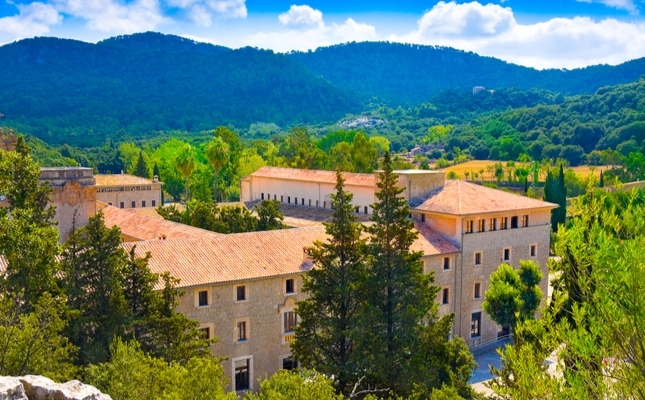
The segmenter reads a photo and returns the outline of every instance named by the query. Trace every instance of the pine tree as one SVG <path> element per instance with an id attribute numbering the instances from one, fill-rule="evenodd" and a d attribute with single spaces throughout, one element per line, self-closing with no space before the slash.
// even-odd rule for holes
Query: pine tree
<path id="1" fill-rule="evenodd" d="M 545 183 L 544 196 L 544 200 L 552 203 L 559 204 L 558 208 L 552 210 L 551 219 L 552 231 L 557 232 L 560 224 L 564 224 L 566 221 L 566 188 L 564 178 L 563 166 L 561 164 L 558 176 L 550 170 L 547 174 L 547 178 Z"/>
<path id="2" fill-rule="evenodd" d="M 375 195 L 378 201 L 373 206 L 372 225 L 365 229 L 371 235 L 367 243 L 368 269 L 362 288 L 365 294 L 365 305 L 361 312 L 360 345 L 364 371 L 368 374 L 366 383 L 393 390 L 397 394 L 410 393 L 418 367 L 415 363 L 415 350 L 422 346 L 420 330 L 424 321 L 433 322 L 436 318 L 436 307 L 433 302 L 438 290 L 432 286 L 432 275 L 424 275 L 421 260 L 422 253 L 410 251 L 410 247 L 418 236 L 413 222 L 407 218 L 410 212 L 406 199 L 399 196 L 404 190 L 397 186 L 397 178 L 393 171 L 391 156 L 386 151 L 383 162 L 383 171 L 378 173 L 378 189 Z"/>
<path id="3" fill-rule="evenodd" d="M 148 167 L 148 165 L 145 159 L 142 151 L 140 151 L 136 166 L 134 173 L 135 176 L 137 176 L 145 178 L 149 178 Z"/>
<path id="4" fill-rule="evenodd" d="M 344 180 L 340 172 L 337 172 L 336 193 L 332 195 L 332 221 L 324 224 L 329 238 L 324 242 L 317 242 L 309 249 L 314 267 L 305 277 L 303 290 L 309 297 L 305 300 L 299 302 L 297 312 L 301 320 L 296 329 L 296 340 L 292 345 L 293 354 L 305 367 L 313 369 L 335 379 L 337 388 L 341 392 L 346 392 L 357 379 L 359 362 L 353 339 L 357 327 L 361 299 L 357 289 L 361 281 L 365 276 L 365 259 L 364 254 L 365 240 L 361 238 L 362 227 L 353 212 L 353 194 L 344 190 Z"/>

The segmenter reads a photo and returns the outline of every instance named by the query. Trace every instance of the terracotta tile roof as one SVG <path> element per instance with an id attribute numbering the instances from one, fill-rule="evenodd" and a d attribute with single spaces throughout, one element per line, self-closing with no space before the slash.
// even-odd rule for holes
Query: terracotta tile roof
<path id="1" fill-rule="evenodd" d="M 312 265 L 310 261 L 304 262 L 303 248 L 310 246 L 317 240 L 325 241 L 328 237 L 323 226 L 305 228 L 245 233 L 186 239 L 160 240 L 132 243 L 124 243 L 123 247 L 128 251 L 136 244 L 136 254 L 142 256 L 149 251 L 152 255 L 149 264 L 150 269 L 156 273 L 169 272 L 181 281 L 178 287 L 187 287 L 256 279 L 301 273 L 310 269 Z M 458 252 L 458 248 L 451 244 L 426 225 L 419 222 L 416 226 L 420 233 L 419 237 L 411 249 L 429 255 Z"/>
<path id="2" fill-rule="evenodd" d="M 159 219 L 163 220 L 164 218 L 160 215 L 157 213 L 156 208 L 152 207 L 137 207 L 139 208 L 129 209 L 130 210 L 139 214 L 140 214 L 157 219 Z"/>
<path id="3" fill-rule="evenodd" d="M 152 180 L 132 175 L 126 174 L 100 174 L 94 176 L 97 186 L 106 186 L 129 185 L 150 185 L 154 182 Z"/>
<path id="4" fill-rule="evenodd" d="M 416 210 L 455 215 L 468 215 L 532 209 L 557 208 L 557 204 L 542 201 L 467 182 L 459 180 L 447 180 L 444 187 L 430 193 L 427 198 L 419 204 L 412 204 L 412 208 Z"/>
<path id="5" fill-rule="evenodd" d="M 165 235 L 166 239 L 174 239 L 189 238 L 209 236 L 221 236 L 221 234 L 198 228 L 153 217 L 139 213 L 133 209 L 122 209 L 111 206 L 107 206 L 102 209 L 105 221 L 105 225 L 109 228 L 115 225 L 119 227 L 124 235 L 140 241 L 157 240 L 161 235 Z"/>
<path id="6" fill-rule="evenodd" d="M 419 237 L 411 247 L 412 250 L 421 251 L 426 255 L 432 255 L 452 253 L 456 253 L 460 251 L 460 249 L 431 228 L 425 223 L 419 221 L 415 221 L 415 228 L 419 233 Z"/>
<path id="7" fill-rule="evenodd" d="M 250 175 L 252 177 L 262 177 L 289 180 L 329 183 L 336 184 L 336 174 L 334 171 L 312 170 L 264 166 Z M 346 181 L 345 184 L 351 186 L 360 186 L 375 187 L 375 179 L 374 174 L 354 173 L 343 172 L 342 175 Z"/>

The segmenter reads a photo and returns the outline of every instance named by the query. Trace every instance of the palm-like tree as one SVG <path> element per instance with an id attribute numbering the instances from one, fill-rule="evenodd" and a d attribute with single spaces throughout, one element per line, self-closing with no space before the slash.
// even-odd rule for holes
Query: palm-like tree
<path id="1" fill-rule="evenodd" d="M 210 165 L 213 166 L 215 178 L 214 181 L 214 201 L 219 201 L 217 193 L 219 173 L 221 169 L 229 160 L 230 146 L 219 137 L 214 137 L 207 145 L 205 149 L 205 155 Z"/>
<path id="2" fill-rule="evenodd" d="M 175 160 L 177 169 L 180 173 L 185 179 L 186 204 L 189 201 L 188 182 L 189 177 L 193 171 L 197 168 L 196 153 L 194 148 L 187 143 Z"/>

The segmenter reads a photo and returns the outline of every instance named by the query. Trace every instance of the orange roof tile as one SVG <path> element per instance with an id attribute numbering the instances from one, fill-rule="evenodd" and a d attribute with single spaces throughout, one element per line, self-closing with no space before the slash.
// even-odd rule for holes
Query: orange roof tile
<path id="1" fill-rule="evenodd" d="M 468 215 L 532 209 L 557 208 L 557 204 L 551 203 L 522 196 L 460 180 L 447 180 L 445 186 L 430 193 L 426 199 L 419 204 L 411 204 L 414 210 L 456 215 Z"/>
<path id="2" fill-rule="evenodd" d="M 290 180 L 318 182 L 336 184 L 336 174 L 334 171 L 312 170 L 263 166 L 249 176 L 254 177 L 260 177 Z M 344 185 L 353 186 L 360 186 L 375 187 L 375 179 L 374 174 L 355 173 L 343 172 L 342 175 L 346 181 Z"/>
<path id="3" fill-rule="evenodd" d="M 97 186 L 106 186 L 129 185 L 150 185 L 154 183 L 151 179 L 144 178 L 137 176 L 126 174 L 100 174 L 94 176 Z"/>
<path id="4" fill-rule="evenodd" d="M 142 256 L 149 251 L 152 255 L 149 264 L 150 269 L 156 273 L 169 272 L 181 281 L 178 287 L 188 287 L 302 273 L 310 269 L 313 264 L 304 261 L 303 248 L 310 246 L 317 240 L 325 241 L 328 237 L 323 226 L 305 228 L 232 234 L 188 239 L 160 240 L 122 244 L 128 252 L 135 245 L 137 255 Z M 412 246 L 413 251 L 422 251 L 427 255 L 458 252 L 458 249 L 426 225 L 420 223 L 416 225 L 420 233 L 419 237 Z"/>
<path id="5" fill-rule="evenodd" d="M 109 228 L 115 225 L 119 227 L 124 235 L 134 239 L 143 241 L 150 240 L 157 240 L 161 235 L 165 235 L 166 239 L 172 239 L 189 238 L 209 236 L 220 236 L 221 234 L 183 224 L 165 220 L 138 213 L 135 209 L 122 209 L 111 206 L 107 206 L 102 209 L 104 215 L 105 225 Z"/>

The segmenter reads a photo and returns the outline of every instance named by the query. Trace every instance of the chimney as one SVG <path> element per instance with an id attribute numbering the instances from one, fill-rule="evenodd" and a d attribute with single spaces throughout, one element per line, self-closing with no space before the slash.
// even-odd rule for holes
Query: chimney
<path id="1" fill-rule="evenodd" d="M 313 262 L 311 258 L 311 251 L 309 247 L 303 247 L 303 263 L 307 263 L 312 264 Z"/>
<path id="2" fill-rule="evenodd" d="M 155 183 L 159 182 L 159 179 L 157 175 L 154 175 L 153 178 L 153 183 Z"/>

